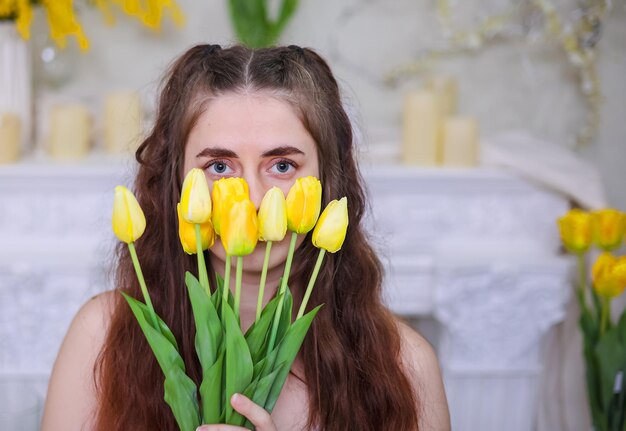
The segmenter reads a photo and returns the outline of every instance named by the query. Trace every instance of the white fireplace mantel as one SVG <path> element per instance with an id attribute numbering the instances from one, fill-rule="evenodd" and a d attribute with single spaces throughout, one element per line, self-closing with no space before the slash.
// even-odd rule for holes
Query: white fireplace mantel
<path id="1" fill-rule="evenodd" d="M 508 172 L 491 169 L 420 169 L 389 165 L 363 169 L 372 208 L 366 221 L 372 240 L 386 268 L 384 296 L 391 309 L 402 316 L 433 316 L 442 326 L 439 354 L 449 398 L 454 430 L 512 430 L 505 416 L 494 420 L 493 394 L 505 391 L 516 393 L 515 416 L 524 408 L 527 421 L 519 421 L 515 430 L 531 430 L 538 374 L 542 367 L 541 339 L 550 326 L 561 320 L 570 291 L 568 281 L 570 262 L 559 256 L 559 240 L 555 220 L 569 208 L 565 198 Z M 90 296 L 111 287 L 109 273 L 115 241 L 109 224 L 115 184 L 132 184 L 133 161 L 95 158 L 71 165 L 32 160 L 0 168 L 0 376 L 28 376 L 40 381 L 43 392 L 56 353 L 73 315 Z M 517 378 L 514 391 L 510 389 L 512 375 Z"/>

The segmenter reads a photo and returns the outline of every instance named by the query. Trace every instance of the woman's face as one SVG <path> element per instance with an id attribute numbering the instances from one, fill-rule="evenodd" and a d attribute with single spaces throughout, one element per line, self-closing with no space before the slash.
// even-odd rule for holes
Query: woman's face
<path id="1" fill-rule="evenodd" d="M 189 136 L 184 153 L 184 174 L 193 168 L 203 168 L 211 191 L 214 181 L 226 177 L 240 177 L 245 179 L 249 185 L 250 197 L 257 209 L 266 191 L 276 185 L 286 194 L 297 178 L 311 175 L 319 178 L 319 166 L 315 141 L 305 128 L 291 105 L 287 102 L 263 93 L 242 94 L 228 93 L 209 101 L 207 110 L 200 116 Z M 284 240 L 273 244 L 269 269 L 282 265 L 287 257 L 290 234 Z M 260 241 L 255 251 L 244 259 L 244 270 L 261 272 L 265 248 Z M 217 268 L 222 268 L 226 255 L 221 243 L 218 238 L 211 250 Z"/>

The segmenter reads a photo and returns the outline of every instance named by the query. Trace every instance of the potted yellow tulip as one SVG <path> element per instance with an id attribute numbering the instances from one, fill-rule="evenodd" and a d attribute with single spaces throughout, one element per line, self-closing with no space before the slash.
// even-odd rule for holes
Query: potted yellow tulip
<path id="1" fill-rule="evenodd" d="M 611 301 L 622 294 L 626 287 L 626 256 L 617 257 L 611 253 L 621 246 L 626 228 L 626 215 L 614 209 L 605 209 L 589 213 L 575 208 L 559 219 L 560 234 L 564 245 L 568 251 L 576 256 L 579 270 L 579 284 L 577 288 L 577 297 L 580 308 L 579 324 L 583 335 L 583 350 L 586 368 L 587 394 L 594 431 L 626 431 L 626 385 L 624 381 L 626 370 L 626 311 L 615 322 L 611 316 Z M 594 246 L 603 251 L 593 265 L 590 281 L 586 271 L 586 257 L 590 250 Z"/>
<path id="2" fill-rule="evenodd" d="M 145 229 L 146 221 L 137 201 L 130 191 L 120 185 L 116 189 L 113 213 L 113 229 L 120 241 L 127 242 L 142 292 L 144 302 L 124 295 L 142 330 L 164 374 L 164 400 L 170 407 L 181 431 L 192 431 L 202 424 L 224 423 L 252 428 L 252 424 L 234 410 L 228 401 L 234 393 L 242 393 L 269 412 L 273 409 L 293 363 L 311 324 L 321 305 L 304 315 L 305 310 L 325 253 L 338 251 L 344 242 L 348 223 L 347 198 L 331 201 L 321 215 L 321 184 L 315 177 L 298 178 L 286 198 L 278 187 L 268 190 L 257 212 L 249 197 L 247 184 L 240 178 L 226 178 L 214 183 L 211 196 L 203 171 L 193 168 L 184 180 L 178 211 L 180 243 L 186 253 L 197 255 L 199 272 L 198 277 L 187 272 L 185 279 L 194 316 L 196 330 L 195 339 L 196 352 L 202 369 L 202 382 L 198 388 L 187 374 L 174 337 L 164 321 L 155 313 L 134 246 Z M 253 252 L 259 241 L 266 243 L 264 264 L 260 279 L 255 323 L 243 334 L 239 319 L 239 306 L 244 256 Z M 306 234 L 312 230 L 312 242 L 320 251 L 296 319 L 292 321 L 293 300 L 288 285 L 289 274 L 298 234 Z M 276 296 L 263 307 L 262 300 L 272 242 L 283 240 L 288 230 L 292 232 L 289 252 L 281 284 Z M 203 252 L 213 246 L 218 235 L 226 252 L 225 277 L 216 276 L 215 288 L 211 289 Z M 232 257 L 237 258 L 234 295 L 230 287 L 230 269 Z"/>

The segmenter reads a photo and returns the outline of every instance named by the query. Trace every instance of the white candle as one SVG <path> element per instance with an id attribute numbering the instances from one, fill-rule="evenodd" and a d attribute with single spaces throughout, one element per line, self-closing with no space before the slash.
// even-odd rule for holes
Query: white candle
<path id="1" fill-rule="evenodd" d="M 16 162 L 20 157 L 21 133 L 21 120 L 18 114 L 11 112 L 4 113 L 0 113 L 0 164 Z"/>
<path id="2" fill-rule="evenodd" d="M 443 130 L 443 164 L 450 166 L 459 166 L 472 167 L 477 165 L 478 153 L 479 130 L 477 122 L 473 117 L 450 117 L 444 121 Z"/>
<path id="3" fill-rule="evenodd" d="M 113 154 L 125 154 L 134 152 L 137 148 L 143 136 L 143 113 L 138 92 L 120 92 L 111 94 L 105 99 L 104 114 L 104 148 L 106 152 Z"/>
<path id="4" fill-rule="evenodd" d="M 444 117 L 454 115 L 457 110 L 457 104 L 458 92 L 457 83 L 453 78 L 445 76 L 432 76 L 426 80 L 426 88 L 429 90 L 434 92 L 439 101 L 442 114 Z"/>
<path id="5" fill-rule="evenodd" d="M 433 166 L 439 164 L 440 153 L 441 123 L 441 112 L 436 95 L 431 91 L 421 91 L 411 91 L 406 95 L 403 114 L 403 136 L 402 159 L 404 164 L 423 166 Z"/>
<path id="6" fill-rule="evenodd" d="M 57 105 L 50 112 L 50 117 L 48 143 L 48 149 L 49 153 L 53 158 L 63 160 L 74 160 L 82 158 L 87 155 L 90 149 L 90 142 L 91 120 L 89 112 L 87 108 L 79 104 Z"/>

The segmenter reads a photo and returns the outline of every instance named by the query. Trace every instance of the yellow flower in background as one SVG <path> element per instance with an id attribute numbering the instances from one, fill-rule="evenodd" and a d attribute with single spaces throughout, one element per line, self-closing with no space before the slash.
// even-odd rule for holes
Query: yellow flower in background
<path id="1" fill-rule="evenodd" d="M 41 5 L 46 13 L 52 39 L 61 47 L 66 47 L 66 38 L 70 36 L 75 37 L 81 50 L 86 51 L 89 47 L 89 42 L 78 20 L 73 0 L 40 0 L 36 2 L 32 0 L 0 0 L 0 19 L 15 19 L 17 29 L 21 37 L 27 41 L 30 37 L 30 28 L 33 14 L 32 9 L 33 5 Z M 115 5 L 122 9 L 125 14 L 138 19 L 146 26 L 154 30 L 159 30 L 164 16 L 168 14 L 177 26 L 184 26 L 185 18 L 179 5 L 173 0 L 92 0 L 94 4 L 99 8 L 108 24 L 114 24 L 115 20 L 114 15 L 110 9 L 110 5 Z"/>
<path id="2" fill-rule="evenodd" d="M 316 178 L 312 176 L 306 176 L 308 177 L 298 178 L 288 193 L 286 200 L 288 229 L 299 234 L 307 233 L 314 228 L 320 213 L 321 207 L 321 198 L 322 190 L 320 181 Z"/>
<path id="3" fill-rule="evenodd" d="M 219 236 L 221 232 L 221 221 L 224 203 L 229 197 L 242 195 L 240 196 L 249 197 L 249 190 L 246 181 L 242 178 L 234 178 L 223 178 L 213 183 L 212 197 L 213 203 L 213 210 L 212 219 L 214 230 Z"/>
<path id="4" fill-rule="evenodd" d="M 558 222 L 561 238 L 566 248 L 571 252 L 579 254 L 587 251 L 591 244 L 592 235 L 591 234 L 591 215 L 584 211 L 577 209 L 569 210 L 566 215 L 560 218 Z"/>
<path id="5" fill-rule="evenodd" d="M 212 207 L 211 200 L 211 196 L 206 178 L 203 170 L 196 168 L 192 168 L 187 174 L 184 180 L 182 188 L 180 205 L 181 209 L 181 214 L 185 221 L 190 223 L 203 224 L 210 220 Z"/>
<path id="6" fill-rule="evenodd" d="M 610 253 L 604 252 L 597 259 L 592 268 L 593 287 L 600 296 L 611 298 L 617 297 L 623 292 L 626 285 L 626 257 L 617 258 Z"/>
<path id="7" fill-rule="evenodd" d="M 127 244 L 135 241 L 140 238 L 144 231 L 146 226 L 146 220 L 143 212 L 135 196 L 125 186 L 116 186 L 115 191 L 112 218 L 112 227 L 115 234 L 119 240 Z"/>
<path id="8" fill-rule="evenodd" d="M 71 36 L 75 37 L 82 51 L 89 49 L 89 42 L 85 35 L 81 26 L 76 17 L 73 4 L 73 0 L 42 0 L 42 4 L 46 10 L 48 23 L 50 28 L 50 34 L 53 40 L 63 49 L 66 45 L 66 37 Z"/>
<path id="9" fill-rule="evenodd" d="M 614 209 L 604 209 L 591 213 L 592 238 L 595 245 L 605 251 L 610 251 L 617 248 L 621 245 L 626 227 L 626 216 L 621 212 Z"/>
<path id="10" fill-rule="evenodd" d="M 245 195 L 240 194 L 227 197 L 222 206 L 221 234 L 220 235 L 222 243 L 227 254 L 231 256 L 244 256 L 253 252 L 256 246 L 258 239 L 258 225 L 256 209 L 251 200 Z"/>
<path id="11" fill-rule="evenodd" d="M 285 237 L 287 229 L 287 222 L 286 203 L 284 194 L 280 188 L 273 187 L 266 192 L 260 205 L 258 213 L 259 231 L 259 239 L 263 241 L 281 241 Z"/>
<path id="12" fill-rule="evenodd" d="M 197 254 L 197 248 L 195 224 L 185 221 L 182 216 L 180 202 L 177 206 L 177 210 L 179 226 L 179 238 L 184 251 L 188 254 Z M 200 231 L 202 250 L 206 250 L 214 245 L 215 236 L 211 222 L 209 221 L 200 225 Z"/>
<path id="13" fill-rule="evenodd" d="M 312 235 L 312 242 L 317 248 L 322 248 L 331 253 L 334 253 L 341 249 L 346 236 L 348 224 L 348 217 L 347 198 L 343 197 L 339 201 L 334 200 L 329 203 L 320 216 Z"/>

